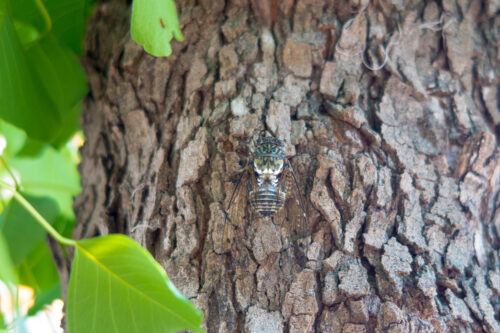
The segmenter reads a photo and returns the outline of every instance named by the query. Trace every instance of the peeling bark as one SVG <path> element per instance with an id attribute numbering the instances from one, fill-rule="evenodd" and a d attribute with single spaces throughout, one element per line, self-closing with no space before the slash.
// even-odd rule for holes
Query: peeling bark
<path id="1" fill-rule="evenodd" d="M 432 2 L 410 1 L 276 1 L 260 0 L 178 1 L 180 23 L 186 41 L 173 44 L 173 55 L 167 59 L 149 57 L 128 35 L 129 9 L 126 0 L 100 3 L 89 25 L 84 62 L 90 81 L 90 94 L 84 103 L 83 126 L 87 140 L 81 152 L 82 192 L 74 204 L 77 218 L 76 238 L 119 232 L 128 234 L 146 247 L 163 266 L 176 286 L 204 312 L 204 326 L 211 332 L 500 332 L 500 167 L 498 94 L 500 22 L 498 1 L 473 0 Z M 289 229 L 249 220 L 244 214 L 246 202 L 239 203 L 242 217 L 229 227 L 228 237 L 238 241 L 237 253 L 226 253 L 220 248 L 225 212 L 234 183 L 230 181 L 246 156 L 245 143 L 254 132 L 266 128 L 285 142 L 305 198 L 309 225 L 305 266 L 287 246 Z"/>

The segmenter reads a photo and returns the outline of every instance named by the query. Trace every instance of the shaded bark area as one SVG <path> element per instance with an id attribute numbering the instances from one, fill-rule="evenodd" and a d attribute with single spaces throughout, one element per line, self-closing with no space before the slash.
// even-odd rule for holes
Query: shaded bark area
<path id="1" fill-rule="evenodd" d="M 81 152 L 82 193 L 74 203 L 78 222 L 74 237 L 80 238 L 115 232 L 126 233 L 144 245 L 164 267 L 175 285 L 204 312 L 204 326 L 211 332 L 499 332 L 500 292 L 500 151 L 497 144 L 500 121 L 498 92 L 500 23 L 498 1 L 334 1 L 213 0 L 177 2 L 185 42 L 173 44 L 173 55 L 167 59 L 152 58 L 133 42 L 128 34 L 129 8 L 124 0 L 101 3 L 89 25 L 84 61 L 91 88 L 84 107 L 83 126 L 87 140 Z M 235 184 L 229 181 L 245 160 L 247 139 L 261 129 L 266 129 L 285 142 L 306 201 L 308 221 L 307 247 L 292 252 L 286 225 L 277 226 L 246 216 L 247 202 L 236 203 L 241 218 L 231 220 L 227 234 L 234 246 L 221 248 L 225 208 Z"/>

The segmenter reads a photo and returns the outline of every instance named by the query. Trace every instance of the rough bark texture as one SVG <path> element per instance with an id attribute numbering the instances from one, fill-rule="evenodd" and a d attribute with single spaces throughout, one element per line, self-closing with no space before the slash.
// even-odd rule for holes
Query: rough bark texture
<path id="1" fill-rule="evenodd" d="M 117 232 L 128 234 L 148 249 L 167 271 L 172 281 L 205 313 L 204 326 L 211 332 L 499 332 L 500 292 L 500 151 L 497 144 L 499 125 L 499 52 L 500 30 L 499 1 L 458 0 L 418 1 L 223 0 L 177 1 L 185 42 L 173 42 L 173 54 L 169 59 L 151 57 L 132 41 L 128 32 L 130 9 L 125 0 L 100 3 L 89 27 L 84 61 L 92 91 L 85 104 L 83 127 L 87 140 L 82 150 L 82 194 L 76 199 L 77 238 Z M 248 220 L 238 221 L 246 234 L 230 231 L 228 237 L 241 237 L 237 253 L 220 249 L 225 212 L 234 183 L 229 181 L 245 158 L 244 140 L 264 127 L 286 142 L 305 197 L 309 225 L 307 254 L 290 253 L 280 239 L 289 239 L 288 230 L 282 227 L 267 243 L 254 241 L 267 233 L 268 224 Z"/>

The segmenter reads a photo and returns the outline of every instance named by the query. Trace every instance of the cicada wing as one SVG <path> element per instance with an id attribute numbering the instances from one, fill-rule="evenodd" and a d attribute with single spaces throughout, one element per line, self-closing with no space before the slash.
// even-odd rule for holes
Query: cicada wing
<path id="1" fill-rule="evenodd" d="M 281 177 L 284 177 L 283 181 L 287 183 L 282 188 L 282 190 L 286 191 L 284 205 L 276 214 L 277 219 L 285 222 L 284 226 L 287 228 L 287 232 L 290 236 L 289 238 L 292 243 L 291 246 L 301 249 L 304 253 L 307 246 L 308 227 L 308 223 L 303 196 L 291 165 L 287 165 L 284 169 Z"/>
<path id="2" fill-rule="evenodd" d="M 238 176 L 232 190 L 225 212 L 225 218 L 221 248 L 223 252 L 230 251 L 233 243 L 239 237 L 241 237 L 241 233 L 244 229 L 245 221 L 248 214 L 248 184 L 250 180 L 251 173 L 249 172 L 249 168 L 245 168 Z"/>

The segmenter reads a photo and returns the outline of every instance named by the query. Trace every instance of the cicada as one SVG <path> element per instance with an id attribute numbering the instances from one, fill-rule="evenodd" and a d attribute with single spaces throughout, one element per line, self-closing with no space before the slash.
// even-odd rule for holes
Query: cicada
<path id="1" fill-rule="evenodd" d="M 307 221 L 305 205 L 294 170 L 284 151 L 285 146 L 283 142 L 273 136 L 267 136 L 263 132 L 254 138 L 249 153 L 249 158 L 246 165 L 238 176 L 225 213 L 223 237 L 221 241 L 221 249 L 225 249 L 223 245 L 226 237 L 226 225 L 228 220 L 232 221 L 234 217 L 247 219 L 251 223 L 255 223 L 257 219 L 262 218 L 277 225 L 283 225 L 284 220 L 290 222 L 285 226 L 292 240 L 303 239 L 307 233 Z M 241 210 L 248 206 L 250 214 L 246 214 Z"/>

